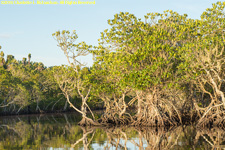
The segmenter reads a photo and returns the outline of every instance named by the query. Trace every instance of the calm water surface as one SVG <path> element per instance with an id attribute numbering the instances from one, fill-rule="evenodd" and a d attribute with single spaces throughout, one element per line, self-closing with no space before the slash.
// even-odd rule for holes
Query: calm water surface
<path id="1" fill-rule="evenodd" d="M 137 128 L 131 127 L 103 128 L 105 127 L 97 128 L 82 128 L 77 126 L 77 122 L 81 119 L 79 114 L 58 114 L 56 115 L 41 115 L 19 116 L 0 117 L 0 150 L 36 149 L 45 150 L 65 150 L 69 149 L 74 150 L 81 150 L 85 149 L 90 150 L 113 150 L 117 149 L 132 150 L 137 150 L 172 149 L 212 149 L 225 149 L 225 130 L 216 128 L 212 129 L 197 129 L 191 126 L 185 127 L 178 127 L 169 129 L 155 128 Z"/>

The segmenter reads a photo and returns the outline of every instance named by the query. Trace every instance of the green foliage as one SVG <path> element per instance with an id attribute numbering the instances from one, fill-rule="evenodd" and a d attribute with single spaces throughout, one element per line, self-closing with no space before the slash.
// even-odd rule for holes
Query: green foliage
<path id="1" fill-rule="evenodd" d="M 66 56 L 70 66 L 55 66 L 49 68 L 45 67 L 43 63 L 31 62 L 31 54 L 28 54 L 28 58 L 23 57 L 23 60 L 16 60 L 13 55 L 8 55 L 5 62 L 4 51 L 0 52 L 0 106 L 6 106 L 0 108 L 0 112 L 15 112 L 21 109 L 25 111 L 30 107 L 36 111 L 41 110 L 47 110 L 62 107 L 66 103 L 59 99 L 65 100 L 62 95 L 64 89 L 68 93 L 75 105 L 81 105 L 80 99 L 87 93 L 91 86 L 90 98 L 88 101 L 93 106 L 97 106 L 101 99 L 111 99 L 121 97 L 125 92 L 126 96 L 134 97 L 136 91 L 151 93 L 156 89 L 165 95 L 164 90 L 178 90 L 188 88 L 187 85 L 193 85 L 198 88 L 211 94 L 215 89 L 209 81 L 208 72 L 212 77 L 223 92 L 225 88 L 223 83 L 225 62 L 224 58 L 225 38 L 225 2 L 218 2 L 203 12 L 200 19 L 189 19 L 186 14 L 182 15 L 170 10 L 165 11 L 162 13 L 149 13 L 144 16 L 145 20 L 141 20 L 134 15 L 127 12 L 123 12 L 114 15 L 114 18 L 108 21 L 110 28 L 102 31 L 98 46 L 87 45 L 85 42 L 75 43 L 78 37 L 75 30 L 72 32 L 66 30 L 58 31 L 52 34 L 59 46 Z M 94 65 L 90 68 L 85 67 L 77 58 L 81 56 L 85 56 L 92 52 L 94 59 Z"/>
<path id="2" fill-rule="evenodd" d="M 202 15 L 200 20 L 187 18 L 187 14 L 179 15 L 178 13 L 168 10 L 163 13 L 148 13 L 145 17 L 145 21 L 142 20 L 127 12 L 122 12 L 118 14 L 114 15 L 114 19 L 107 21 L 111 28 L 105 30 L 101 33 L 101 37 L 99 40 L 99 45 L 93 53 L 95 57 L 95 63 L 94 65 L 96 77 L 95 76 L 96 85 L 101 84 L 98 91 L 103 92 L 111 91 L 112 92 L 119 88 L 120 90 L 128 88 L 134 90 L 148 90 L 154 87 L 165 87 L 169 88 L 180 87 L 184 84 L 196 79 L 200 75 L 203 73 L 197 59 L 201 59 L 196 56 L 196 52 L 203 51 L 202 53 L 206 54 L 205 50 L 209 51 L 217 46 L 218 49 L 223 50 L 224 48 L 224 2 L 220 2 L 213 4 L 213 8 L 207 9 Z M 211 58 L 211 62 L 216 62 L 217 58 Z"/>
<path id="3" fill-rule="evenodd" d="M 112 81 L 111 85 L 116 85 L 116 87 L 112 87 L 112 91 L 121 86 L 125 89 L 129 88 L 134 89 L 147 90 L 153 87 L 163 86 L 165 85 L 169 87 L 169 83 L 174 85 L 184 79 L 184 75 L 188 65 L 184 60 L 183 55 L 187 52 L 183 50 L 184 45 L 188 43 L 188 35 L 189 25 L 186 23 L 188 19 L 186 15 L 180 15 L 175 12 L 170 11 L 166 11 L 162 14 L 156 13 L 150 13 L 145 16 L 145 22 L 138 19 L 132 14 L 126 13 L 115 14 L 114 19 L 107 21 L 112 28 L 101 33 L 101 38 L 97 50 L 93 52 L 96 57 L 96 68 L 100 68 L 100 74 L 108 76 L 105 82 L 109 84 L 107 81 Z M 106 87 L 110 87 L 108 84 Z"/>
<path id="4" fill-rule="evenodd" d="M 12 114 L 22 112 L 38 112 L 41 110 L 47 111 L 51 111 L 56 108 L 61 109 L 64 104 L 59 103 L 55 103 L 63 96 L 60 95 L 61 91 L 58 86 L 53 77 L 52 73 L 51 68 L 47 68 L 41 63 L 32 62 L 28 63 L 25 57 L 22 62 L 17 60 L 11 55 L 8 54 L 6 64 L 3 60 L 3 65 L 0 65 L 0 107 L 0 113 L 8 114 Z M 1 52 L 2 59 L 4 60 L 3 56 L 5 54 Z M 62 106 L 58 107 L 59 104 Z"/>

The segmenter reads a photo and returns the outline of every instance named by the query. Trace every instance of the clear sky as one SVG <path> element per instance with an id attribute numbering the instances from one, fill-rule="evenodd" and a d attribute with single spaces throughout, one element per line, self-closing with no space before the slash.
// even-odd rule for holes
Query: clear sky
<path id="1" fill-rule="evenodd" d="M 202 12 L 207 8 L 211 7 L 211 4 L 217 2 L 217 0 L 95 0 L 95 5 L 17 5 L 4 5 L 0 3 L 0 44 L 5 55 L 11 54 L 15 56 L 16 59 L 21 59 L 31 53 L 32 56 L 31 61 L 42 62 L 47 66 L 59 65 L 64 64 L 68 64 L 66 59 L 63 53 L 57 45 L 56 41 L 53 39 L 52 35 L 55 31 L 64 29 L 69 30 L 76 30 L 78 35 L 78 42 L 84 41 L 88 44 L 97 45 L 97 41 L 100 36 L 100 32 L 109 27 L 106 20 L 113 18 L 114 14 L 121 12 L 129 12 L 134 14 L 139 18 L 143 18 L 143 16 L 150 12 L 162 12 L 165 10 L 172 10 L 182 14 L 186 13 L 190 18 L 199 19 Z M 80 60 L 87 62 L 89 66 L 92 64 L 92 58 L 88 56 L 87 58 Z M 89 0 L 81 0 L 85 2 Z"/>

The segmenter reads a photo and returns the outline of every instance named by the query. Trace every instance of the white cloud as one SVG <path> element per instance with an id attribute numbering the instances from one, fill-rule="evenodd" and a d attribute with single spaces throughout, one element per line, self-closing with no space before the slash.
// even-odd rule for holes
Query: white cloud
<path id="1" fill-rule="evenodd" d="M 3 33 L 1 34 L 0 32 L 0 38 L 10 38 L 14 35 L 7 33 Z"/>
<path id="2" fill-rule="evenodd" d="M 11 38 L 18 35 L 23 34 L 23 32 L 17 31 L 18 32 L 8 33 L 0 33 L 0 38 Z"/>

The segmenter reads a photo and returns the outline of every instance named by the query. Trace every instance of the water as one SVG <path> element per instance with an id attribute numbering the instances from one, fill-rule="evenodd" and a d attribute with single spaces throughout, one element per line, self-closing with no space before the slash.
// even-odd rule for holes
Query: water
<path id="1" fill-rule="evenodd" d="M 184 150 L 189 149 L 225 149 L 225 130 L 216 128 L 210 129 L 196 129 L 194 126 L 170 128 L 170 129 L 144 127 L 140 128 L 122 126 L 124 127 L 103 128 L 105 127 L 97 128 L 82 128 L 77 126 L 77 122 L 81 119 L 79 114 L 62 114 L 52 115 L 40 115 L 18 116 L 0 117 L 0 150 L 8 149 L 13 150 L 26 149 L 55 150 L 81 150 L 86 149 L 93 150 L 116 150 L 114 149 L 135 150 L 144 149 L 148 150 L 161 149 L 180 149 Z"/>

